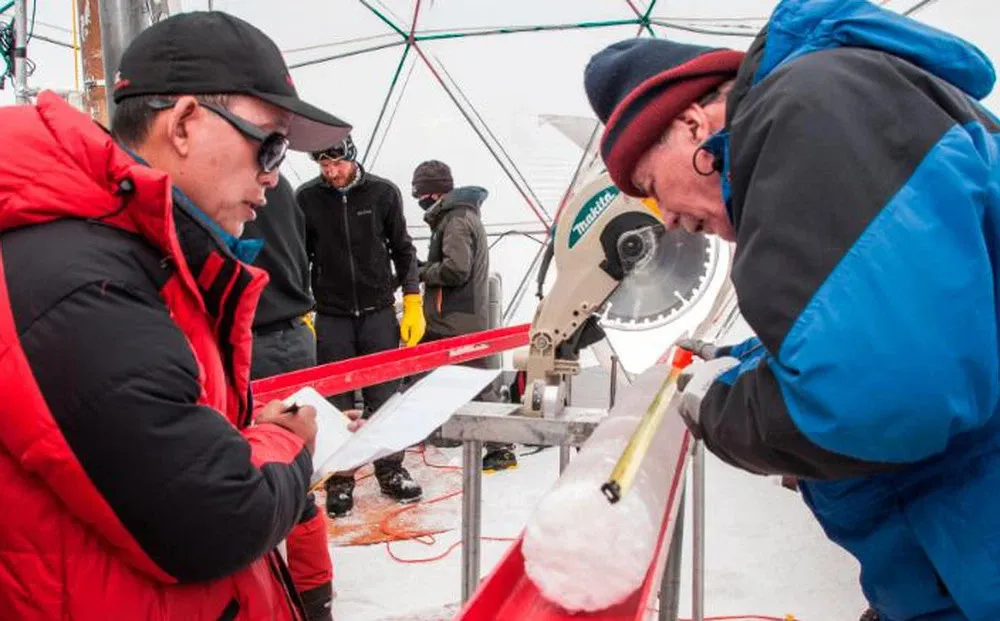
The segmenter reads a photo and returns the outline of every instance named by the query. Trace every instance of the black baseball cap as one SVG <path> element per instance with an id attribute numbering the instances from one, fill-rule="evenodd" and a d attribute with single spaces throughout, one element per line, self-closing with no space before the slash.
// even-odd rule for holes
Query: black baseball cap
<path id="1" fill-rule="evenodd" d="M 152 25 L 140 33 L 123 53 L 115 80 L 113 97 L 116 103 L 130 97 L 146 95 L 238 94 L 256 97 L 292 113 L 288 137 L 291 149 L 309 152 L 324 149 L 345 139 L 352 129 L 348 123 L 299 99 L 288 68 L 276 44 L 258 28 L 234 16 L 218 11 L 178 13 Z"/>

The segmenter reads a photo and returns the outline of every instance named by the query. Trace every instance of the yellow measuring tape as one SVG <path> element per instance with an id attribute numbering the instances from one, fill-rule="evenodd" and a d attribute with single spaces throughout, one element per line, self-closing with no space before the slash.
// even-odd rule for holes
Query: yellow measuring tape
<path id="1" fill-rule="evenodd" d="M 690 358 L 689 354 L 685 356 L 675 356 L 674 363 L 663 384 L 633 433 L 627 445 L 612 471 L 608 481 L 602 485 L 601 490 L 612 504 L 617 503 L 631 489 L 640 466 L 660 426 L 665 415 L 678 392 L 677 380 Z M 685 361 L 679 364 L 679 360 Z"/>

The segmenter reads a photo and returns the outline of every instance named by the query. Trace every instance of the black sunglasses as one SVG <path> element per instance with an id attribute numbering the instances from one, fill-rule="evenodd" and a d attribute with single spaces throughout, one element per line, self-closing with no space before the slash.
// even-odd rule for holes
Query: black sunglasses
<path id="1" fill-rule="evenodd" d="M 225 108 L 210 102 L 199 100 L 200 105 L 213 112 L 225 120 L 243 135 L 260 143 L 257 155 L 258 163 L 264 173 L 271 173 L 279 167 L 285 158 L 289 147 L 289 138 L 277 131 L 266 131 L 252 123 L 235 115 Z M 157 110 L 165 110 L 174 106 L 177 101 L 157 100 L 149 103 L 150 107 Z"/>

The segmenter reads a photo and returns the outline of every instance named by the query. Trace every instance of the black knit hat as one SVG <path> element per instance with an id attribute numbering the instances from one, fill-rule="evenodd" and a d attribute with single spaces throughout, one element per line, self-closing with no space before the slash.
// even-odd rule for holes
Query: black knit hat
<path id="1" fill-rule="evenodd" d="M 414 198 L 431 194 L 446 194 L 454 188 L 454 184 L 450 168 L 447 164 L 436 160 L 429 160 L 418 165 L 414 171 L 412 181 L 412 194 Z"/>
<path id="2" fill-rule="evenodd" d="M 731 50 L 710 48 L 657 39 L 634 38 L 613 44 L 592 57 L 585 71 L 585 89 L 592 108 L 605 126 L 601 144 L 601 154 L 614 183 L 627 194 L 640 197 L 643 193 L 631 183 L 632 172 L 641 157 L 664 133 L 678 114 L 728 80 L 734 78 L 745 54 Z"/>

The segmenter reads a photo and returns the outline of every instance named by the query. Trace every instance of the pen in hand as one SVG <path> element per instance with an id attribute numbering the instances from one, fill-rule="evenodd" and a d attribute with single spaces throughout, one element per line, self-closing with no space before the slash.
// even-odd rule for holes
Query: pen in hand
<path id="1" fill-rule="evenodd" d="M 313 407 L 303 404 L 293 404 L 287 405 L 276 399 L 263 406 L 256 414 L 255 424 L 264 424 L 268 423 L 280 426 L 300 437 L 304 442 L 307 449 L 311 455 L 315 449 L 315 438 L 317 431 L 316 412 Z"/>

